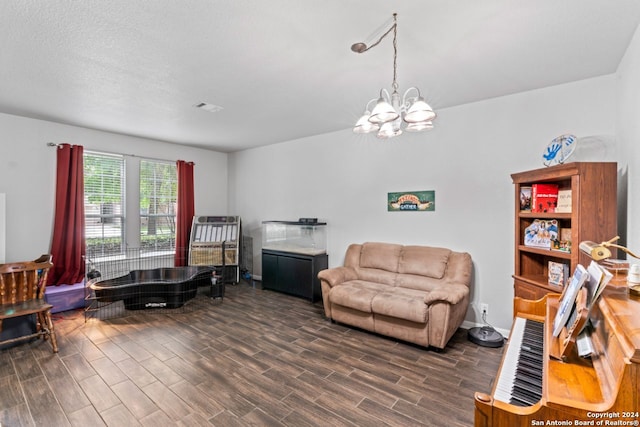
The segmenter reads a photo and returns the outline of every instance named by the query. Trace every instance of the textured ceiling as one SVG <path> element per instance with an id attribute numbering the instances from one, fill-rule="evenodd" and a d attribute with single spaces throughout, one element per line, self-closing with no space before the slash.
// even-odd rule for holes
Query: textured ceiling
<path id="1" fill-rule="evenodd" d="M 640 0 L 402 0 L 332 0 L 314 1 L 292 0 L 80 0 L 1 0 L 0 11 L 0 112 L 229 152 L 350 128 L 361 114 L 365 104 L 383 87 L 390 89 L 392 77 L 392 45 L 390 37 L 361 56 L 350 51 L 351 43 L 364 40 L 390 18 L 393 12 L 398 12 L 398 81 L 401 90 L 418 85 L 434 110 L 615 72 L 640 20 Z M 212 114 L 193 107 L 202 101 L 222 106 L 224 110 Z"/>

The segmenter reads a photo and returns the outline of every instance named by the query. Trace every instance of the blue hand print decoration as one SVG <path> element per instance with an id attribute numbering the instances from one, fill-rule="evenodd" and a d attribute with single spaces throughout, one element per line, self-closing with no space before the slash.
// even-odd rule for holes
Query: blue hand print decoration
<path id="1" fill-rule="evenodd" d="M 547 146 L 547 151 L 543 156 L 546 161 L 552 161 L 556 157 L 559 150 L 561 149 L 562 145 L 558 143 L 552 143 L 551 145 Z"/>
<path id="2" fill-rule="evenodd" d="M 553 139 L 547 146 L 544 154 L 543 152 L 543 162 L 545 166 L 550 166 L 556 164 L 561 164 L 565 162 L 575 150 L 577 143 L 577 136 L 569 134 L 565 134 Z"/>

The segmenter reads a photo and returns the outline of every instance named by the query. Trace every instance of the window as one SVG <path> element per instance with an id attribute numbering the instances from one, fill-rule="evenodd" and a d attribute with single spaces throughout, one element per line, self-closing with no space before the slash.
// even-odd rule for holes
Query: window
<path id="1" fill-rule="evenodd" d="M 87 256 L 93 260 L 105 257 L 127 255 L 128 248 L 140 253 L 175 252 L 175 235 L 177 188 L 177 172 L 175 163 L 110 154 L 85 151 L 84 158 L 85 232 L 87 247 Z"/>
<path id="2" fill-rule="evenodd" d="M 85 220 L 85 233 L 87 248 L 87 257 L 92 258 L 109 255 L 122 254 L 124 247 L 124 162 L 123 156 L 84 152 L 84 186 Z"/>
<path id="3" fill-rule="evenodd" d="M 175 235 L 177 188 L 177 172 L 175 163 L 147 160 L 140 160 L 140 247 L 142 252 L 175 251 Z"/>

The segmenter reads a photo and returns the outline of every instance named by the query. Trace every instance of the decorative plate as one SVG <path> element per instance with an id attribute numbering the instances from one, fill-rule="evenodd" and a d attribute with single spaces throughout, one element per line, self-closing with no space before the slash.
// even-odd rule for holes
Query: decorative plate
<path id="1" fill-rule="evenodd" d="M 576 148 L 578 138 L 574 135 L 568 134 L 564 134 L 553 139 L 547 146 L 544 154 L 543 155 L 543 162 L 545 166 L 550 166 L 564 163 L 569 158 Z"/>

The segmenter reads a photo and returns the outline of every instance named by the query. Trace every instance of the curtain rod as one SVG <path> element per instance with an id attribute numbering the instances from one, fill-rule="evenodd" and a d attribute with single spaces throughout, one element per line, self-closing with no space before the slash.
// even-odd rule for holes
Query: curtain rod
<path id="1" fill-rule="evenodd" d="M 112 152 L 101 150 L 93 150 L 89 149 L 86 151 L 97 153 L 102 153 L 106 154 L 122 156 L 138 158 L 158 161 L 169 162 L 174 162 L 178 160 L 172 160 L 157 158 L 146 156 L 140 156 L 135 154 L 131 154 Z M 59 147 L 65 143 L 47 142 L 46 146 L 53 147 Z M 186 162 L 191 164 L 195 165 L 195 162 Z"/>

